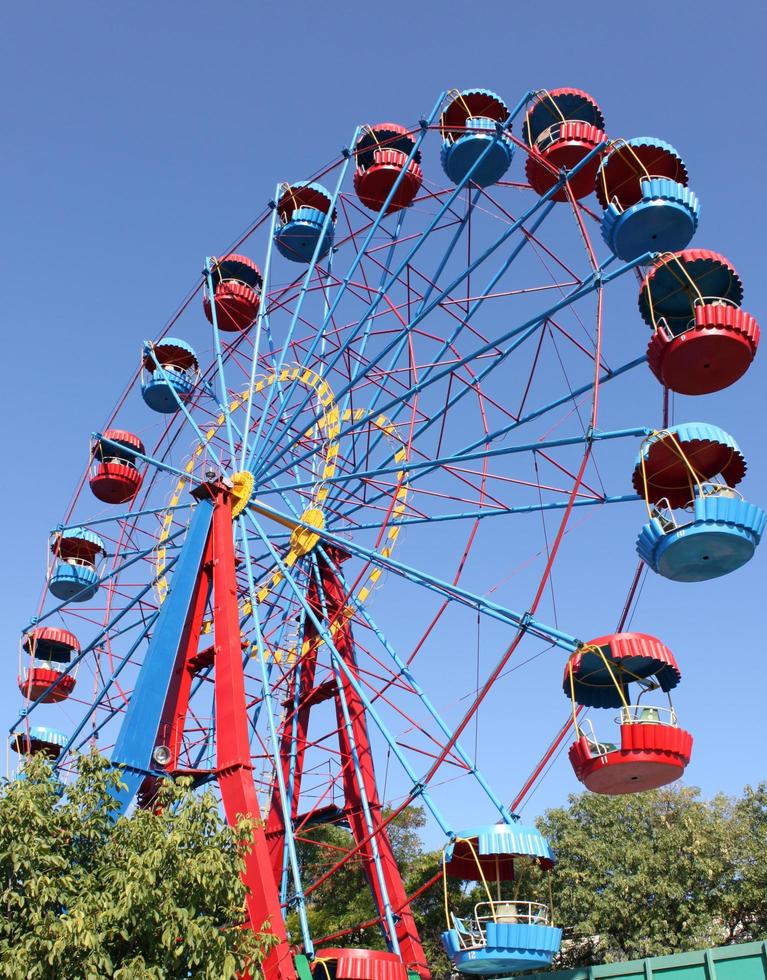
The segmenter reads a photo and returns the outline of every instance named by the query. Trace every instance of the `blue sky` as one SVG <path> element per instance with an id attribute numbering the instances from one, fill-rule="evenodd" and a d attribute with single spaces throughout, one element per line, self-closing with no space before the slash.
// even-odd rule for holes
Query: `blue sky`
<path id="1" fill-rule="evenodd" d="M 763 171 L 765 136 L 758 100 L 765 6 L 740 4 L 738 18 L 708 0 L 674 2 L 659 12 L 644 5 L 387 3 L 353 4 L 155 2 L 54 4 L 30 1 L 5 10 L 0 50 L 4 97 L 3 204 L 5 467 L 2 514 L 6 569 L 1 626 L 5 655 L 0 715 L 7 718 L 18 705 L 15 674 L 18 631 L 34 608 L 44 568 L 47 530 L 58 522 L 82 468 L 89 433 L 105 419 L 137 360 L 140 340 L 157 332 L 198 274 L 202 257 L 223 247 L 261 211 L 278 179 L 301 177 L 335 155 L 358 123 L 388 118 L 411 122 L 428 111 L 442 88 L 484 86 L 514 102 L 525 90 L 564 85 L 585 88 L 601 102 L 611 135 L 658 135 L 681 150 L 704 211 L 695 244 L 721 251 L 732 260 L 745 282 L 745 307 L 759 318 L 765 311 Z M 765 777 L 762 697 L 764 554 L 758 556 L 740 574 L 695 588 L 651 583 L 642 598 L 642 628 L 661 636 L 679 653 L 685 675 L 680 701 L 697 746 L 688 782 L 730 793 Z M 743 489 L 751 500 L 767 505 L 767 460 L 764 419 L 764 352 L 738 386 L 697 403 L 686 415 L 719 424 L 738 438 L 750 466 Z M 542 721 L 529 691 L 519 699 L 511 725 L 515 758 L 504 796 L 516 790 L 555 726 Z M 578 788 L 563 757 L 529 804 L 530 816 Z M 557 584 L 572 606 L 595 600 L 589 578 L 574 575 Z M 593 548 L 626 548 L 629 568 L 634 541 L 618 539 L 596 528 Z M 488 755 L 511 723 L 499 713 L 488 719 Z"/>

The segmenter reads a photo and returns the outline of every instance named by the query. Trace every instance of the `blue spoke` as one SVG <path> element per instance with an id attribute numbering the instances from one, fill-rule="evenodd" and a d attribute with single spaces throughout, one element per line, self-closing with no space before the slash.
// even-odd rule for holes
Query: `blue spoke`
<path id="1" fill-rule="evenodd" d="M 491 517 L 565 509 L 570 505 L 568 500 L 504 507 L 483 507 L 473 510 L 444 514 L 433 514 L 423 517 L 407 517 L 393 519 L 387 522 L 387 527 L 395 526 L 399 527 L 415 525 L 468 520 L 478 520 Z M 572 507 L 579 507 L 638 501 L 644 499 L 636 494 L 626 494 L 573 500 Z M 381 521 L 362 524 L 354 524 L 354 531 L 380 529 Z M 570 493 L 562 489 L 560 493 Z"/>
<path id="2" fill-rule="evenodd" d="M 590 441 L 602 441 L 627 437 L 645 437 L 653 431 L 647 426 L 627 429 L 610 431 L 595 430 L 592 434 L 548 440 L 513 446 L 505 446 L 484 450 L 460 451 L 454 454 L 417 462 L 405 461 L 400 463 L 373 469 L 337 474 L 322 481 L 328 485 L 339 484 L 354 480 L 375 479 L 388 474 L 398 474 L 404 470 L 406 481 L 411 484 L 423 469 L 429 471 L 442 467 L 449 469 L 467 462 L 526 452 L 535 452 L 548 449 L 581 444 Z M 312 481 L 303 481 L 274 489 L 264 488 L 260 490 L 260 495 L 308 488 L 314 485 Z M 489 443 L 499 437 L 497 433 L 489 433 L 482 441 Z"/>
<path id="3" fill-rule="evenodd" d="M 224 414 L 228 441 L 232 460 L 235 458 L 235 447 L 229 405 L 229 394 L 226 382 L 222 354 L 220 332 L 218 324 L 217 305 L 215 298 L 215 290 L 213 282 L 211 258 L 207 256 L 205 264 L 205 273 L 210 301 L 211 316 L 214 340 L 214 347 L 219 384 L 221 391 L 221 401 L 218 406 Z"/>
<path id="4" fill-rule="evenodd" d="M 151 357 L 156 369 L 152 375 L 159 373 L 170 390 L 178 407 L 197 435 L 202 444 L 207 444 L 204 434 L 198 426 L 174 385 L 172 375 L 164 369 L 157 358 L 153 346 L 149 341 L 145 341 L 144 349 Z M 220 455 L 211 446 L 211 451 L 214 455 L 220 467 L 222 466 Z M 146 459 L 148 458 L 132 449 L 134 457 Z M 204 390 L 209 393 L 203 378 L 201 382 Z M 111 440 L 104 440 L 107 444 L 116 445 L 120 448 L 119 444 L 112 443 Z"/>
<path id="5" fill-rule="evenodd" d="M 188 503 L 171 506 L 165 506 L 134 511 L 129 511 L 105 517 L 88 520 L 82 520 L 75 524 L 58 526 L 55 530 L 60 531 L 74 530 L 80 528 L 87 527 L 91 527 L 115 521 L 124 521 L 128 522 L 136 518 L 154 514 L 164 514 L 175 511 L 187 509 L 195 505 L 193 501 Z"/>
<path id="6" fill-rule="evenodd" d="M 123 563 L 98 579 L 95 584 L 97 588 L 137 562 L 144 559 L 161 545 L 156 541 L 148 548 L 137 553 L 134 557 Z M 72 602 L 77 600 L 77 596 L 86 589 L 93 587 L 87 584 L 80 592 L 56 605 L 44 614 L 31 620 L 22 632 L 26 632 L 31 628 L 43 622 Z M 186 528 L 180 528 L 168 537 L 162 545 L 167 545 L 167 543 L 186 531 Z"/>
<path id="7" fill-rule="evenodd" d="M 246 437 L 242 442 L 242 449 L 240 461 L 240 469 L 245 469 L 249 447 L 246 440 L 249 433 L 252 413 L 252 404 L 256 377 L 260 355 L 260 346 L 262 327 L 265 317 L 268 324 L 267 299 L 271 273 L 271 265 L 274 248 L 274 238 L 276 227 L 277 209 L 275 205 L 272 210 L 268 236 L 267 250 L 263 273 L 261 292 L 261 299 L 257 316 L 255 335 L 253 345 L 251 369 L 245 420 L 244 431 Z M 275 201 L 279 195 L 279 186 L 275 191 Z"/>
<path id="8" fill-rule="evenodd" d="M 462 588 L 366 547 L 328 530 L 313 527 L 299 520 L 297 524 L 315 533 L 323 540 L 383 568 L 394 571 L 415 584 L 421 585 L 445 598 L 453 599 L 474 609 L 478 609 L 491 617 L 514 627 L 522 628 L 571 652 L 580 645 L 580 641 L 572 636 L 535 620 L 527 613 L 518 613 Z M 286 520 L 278 511 L 259 503 L 260 511 L 267 516 L 271 515 L 280 520 Z M 264 537 L 259 522 L 249 508 L 246 513 L 259 534 Z M 266 538 L 265 542 L 276 561 L 283 569 L 284 565 Z"/>
<path id="9" fill-rule="evenodd" d="M 293 336 L 310 283 L 315 271 L 322 247 L 330 227 L 341 187 L 353 155 L 352 151 L 346 151 L 334 191 L 311 257 L 305 273 L 298 297 L 274 372 L 279 377 L 292 342 Z M 253 469 L 253 455 L 257 453 L 263 428 L 273 396 L 275 385 L 271 385 L 268 389 L 260 420 L 256 432 L 247 468 Z M 357 126 L 352 137 L 351 147 L 355 146 L 359 130 Z M 272 427 L 276 424 L 280 417 L 279 411 L 275 416 Z M 318 342 L 320 331 L 315 334 L 314 342 L 315 346 Z M 292 382 L 287 396 L 291 393 L 296 382 Z M 268 439 L 272 429 L 267 430 L 266 438 Z"/>
<path id="10" fill-rule="evenodd" d="M 400 951 L 391 904 L 384 874 L 369 802 L 362 773 L 359 755 L 344 687 L 336 657 L 331 657 L 331 663 L 338 699 L 341 709 L 346 736 L 349 741 L 351 760 L 360 800 L 367 834 L 369 839 L 375 872 L 383 904 L 382 912 L 387 925 L 388 941 L 391 951 L 399 955 Z M 322 613 L 326 623 L 331 623 L 316 557 L 312 554 L 311 559 L 313 575 L 318 591 Z"/>
<path id="11" fill-rule="evenodd" d="M 282 811 L 285 836 L 293 879 L 294 890 L 293 901 L 297 905 L 305 951 L 309 957 L 313 956 L 313 945 L 309 930 L 305 897 L 302 889 L 300 871 L 293 833 L 291 811 L 286 791 L 280 756 L 280 745 L 276 728 L 270 681 L 259 618 L 255 584 L 251 562 L 248 536 L 241 518 L 237 518 L 240 529 L 240 536 L 245 553 L 245 562 L 251 606 L 251 615 L 255 630 L 258 658 L 261 674 L 263 699 L 266 709 L 272 751 L 275 776 L 277 783 Z"/>
<path id="12" fill-rule="evenodd" d="M 190 472 L 180 470 L 145 453 L 139 452 L 131 447 L 131 454 L 136 458 L 150 464 L 160 471 L 169 473 L 190 481 L 199 485 L 205 482 Z M 97 440 L 102 444 L 118 448 L 125 449 L 122 445 L 104 437 L 101 433 L 95 432 L 91 434 L 92 439 Z M 207 444 L 208 441 L 203 434 L 201 437 L 203 443 Z M 193 422 L 193 426 L 199 435 L 199 431 Z M 220 457 L 217 457 L 220 465 Z"/>
<path id="13" fill-rule="evenodd" d="M 454 734 L 439 713 L 415 678 L 409 667 L 399 656 L 365 608 L 363 603 L 359 602 L 348 587 L 340 569 L 320 546 L 318 549 L 324 560 L 332 568 L 357 612 L 372 630 L 397 667 L 398 675 L 404 677 L 433 718 L 444 735 L 451 741 Z M 467 767 L 469 773 L 476 778 L 479 785 L 499 812 L 504 821 L 510 824 L 515 818 L 494 792 L 476 765 L 456 740 L 454 744 L 455 752 Z"/>

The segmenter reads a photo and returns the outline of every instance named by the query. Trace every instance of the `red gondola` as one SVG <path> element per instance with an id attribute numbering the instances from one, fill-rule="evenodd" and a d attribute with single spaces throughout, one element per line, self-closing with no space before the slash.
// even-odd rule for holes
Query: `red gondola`
<path id="1" fill-rule="evenodd" d="M 317 951 L 316 956 L 312 964 L 312 972 L 315 980 L 408 980 L 408 972 L 400 957 L 393 953 L 377 950 L 358 948 L 326 948 Z"/>
<path id="2" fill-rule="evenodd" d="M 401 173 L 402 177 L 385 212 L 389 214 L 410 206 L 422 185 L 423 175 L 420 165 L 421 154 L 418 150 L 408 162 L 416 142 L 406 128 L 396 123 L 382 123 L 365 127 L 354 148 L 357 165 L 354 175 L 354 188 L 361 202 L 372 211 L 380 211 Z"/>
<path id="3" fill-rule="evenodd" d="M 690 733 L 678 727 L 676 714 L 669 696 L 667 707 L 643 702 L 645 694 L 658 690 L 667 693 L 680 682 L 681 674 L 671 651 L 657 639 L 646 634 L 620 633 L 596 639 L 583 646 L 568 660 L 562 688 L 572 698 L 573 720 L 577 738 L 569 750 L 569 758 L 578 779 L 592 792 L 607 795 L 620 795 L 658 788 L 679 779 L 690 760 L 693 745 Z M 597 737 L 591 719 L 578 721 L 576 705 L 603 708 L 618 708 L 619 743 L 604 741 Z M 632 683 L 642 689 L 635 704 L 630 703 L 628 693 Z"/>
<path id="4" fill-rule="evenodd" d="M 91 452 L 93 464 L 89 481 L 92 492 L 101 501 L 112 504 L 122 504 L 134 499 L 139 490 L 142 482 L 142 475 L 136 467 L 136 453 L 143 454 L 145 450 L 143 443 L 137 435 L 121 430 L 109 429 L 93 441 Z"/>
<path id="5" fill-rule="evenodd" d="M 243 255 L 231 254 L 219 259 L 213 258 L 210 265 L 210 276 L 215 296 L 216 323 L 219 330 L 230 332 L 242 332 L 248 330 L 255 320 L 258 313 L 263 282 L 261 271 L 254 261 Z M 206 275 L 203 304 L 206 317 L 212 324 L 213 316 L 210 294 L 210 286 Z"/>
<path id="6" fill-rule="evenodd" d="M 75 688 L 75 676 L 70 673 L 62 673 L 73 657 L 79 654 L 80 648 L 77 638 L 70 631 L 53 627 L 43 626 L 26 633 L 22 639 L 21 650 L 32 658 L 32 665 L 26 670 L 20 669 L 18 684 L 22 695 L 29 701 L 39 700 L 43 703 L 57 703 L 67 699 Z"/>
<path id="7" fill-rule="evenodd" d="M 691 249 L 661 256 L 646 274 L 640 290 L 639 306 L 642 317 L 654 331 L 647 352 L 649 366 L 661 383 L 675 392 L 691 395 L 712 393 L 732 385 L 747 371 L 756 353 L 760 338 L 760 330 L 755 318 L 741 308 L 743 289 L 738 273 L 722 255 L 703 249 Z"/>
<path id="8" fill-rule="evenodd" d="M 523 137 L 530 148 L 525 167 L 526 176 L 532 188 L 541 195 L 550 190 L 559 179 L 561 170 L 572 170 L 605 139 L 603 115 L 597 103 L 586 93 L 576 89 L 562 88 L 549 91 L 543 90 L 537 93 L 526 114 L 523 126 Z M 596 153 L 591 161 L 582 167 L 567 183 L 576 200 L 587 196 L 593 192 L 600 159 Z M 563 186 L 552 198 L 556 201 L 568 200 L 567 189 Z"/>

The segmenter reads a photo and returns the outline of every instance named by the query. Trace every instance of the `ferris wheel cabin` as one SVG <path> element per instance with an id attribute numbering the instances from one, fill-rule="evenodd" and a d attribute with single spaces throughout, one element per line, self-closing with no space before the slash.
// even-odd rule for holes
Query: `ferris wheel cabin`
<path id="1" fill-rule="evenodd" d="M 219 330 L 234 333 L 247 331 L 255 321 L 259 310 L 263 279 L 259 266 L 246 256 L 237 254 L 232 254 L 220 259 L 211 259 L 210 279 L 212 283 L 215 300 L 216 324 Z M 205 314 L 209 322 L 213 323 L 213 311 L 210 294 L 210 284 L 206 274 L 203 295 L 203 305 Z"/>
<path id="2" fill-rule="evenodd" d="M 448 909 L 448 929 L 442 933 L 442 945 L 459 973 L 484 976 L 522 971 L 549 964 L 559 949 L 562 930 L 552 925 L 549 907 L 539 902 L 519 900 L 511 895 L 510 884 L 515 881 L 519 865 L 532 861 L 546 871 L 554 866 L 554 858 L 548 843 L 536 828 L 513 823 L 486 826 L 461 832 L 444 850 L 444 876 L 481 883 L 485 894 L 469 916 L 459 916 Z"/>
<path id="3" fill-rule="evenodd" d="M 80 653 L 79 643 L 75 635 L 68 630 L 44 626 L 27 632 L 22 639 L 22 651 L 31 658 L 31 664 L 26 670 L 20 671 L 18 682 L 21 693 L 29 701 L 39 700 L 43 703 L 56 703 L 66 700 L 75 688 L 75 677 L 70 673 L 63 673 L 64 668 Z"/>
<path id="4" fill-rule="evenodd" d="M 455 183 L 463 181 L 471 171 L 471 182 L 481 187 L 487 187 L 499 182 L 510 166 L 513 154 L 513 143 L 503 129 L 509 116 L 509 109 L 501 98 L 493 92 L 483 89 L 471 89 L 462 91 L 452 91 L 440 120 L 440 130 L 442 135 L 441 162 L 446 175 Z"/>
<path id="5" fill-rule="evenodd" d="M 537 93 L 525 116 L 522 129 L 523 139 L 530 149 L 525 165 L 526 177 L 532 188 L 541 196 L 550 190 L 560 178 L 561 171 L 573 169 L 605 139 L 603 114 L 597 103 L 586 93 L 576 89 L 560 88 L 549 91 L 543 90 Z M 593 193 L 600 158 L 596 154 L 590 162 L 582 167 L 568 182 L 571 194 L 578 200 Z M 567 191 L 563 186 L 552 198 L 556 201 L 568 200 Z"/>
<path id="6" fill-rule="evenodd" d="M 675 581 L 692 582 L 708 580 L 730 573 L 750 560 L 764 532 L 767 516 L 762 509 L 745 501 L 735 488 L 745 474 L 746 462 L 734 439 L 718 427 L 704 423 L 685 423 L 654 434 L 643 443 L 633 474 L 633 485 L 646 502 L 650 519 L 640 532 L 636 547 L 640 558 L 657 573 Z"/>
<path id="7" fill-rule="evenodd" d="M 105 546 L 99 536 L 87 528 L 75 528 L 55 533 L 52 538 L 51 545 L 53 564 L 49 579 L 49 590 L 57 598 L 64 601 L 85 602 L 93 598 L 99 588 L 99 574 L 98 567 L 106 552 Z"/>
<path id="8" fill-rule="evenodd" d="M 58 758 L 67 742 L 66 736 L 58 730 L 42 726 L 35 726 L 26 731 L 19 731 L 12 734 L 10 740 L 10 746 L 17 754 L 28 756 L 43 755 L 52 760 Z"/>
<path id="9" fill-rule="evenodd" d="M 309 263 L 315 254 L 317 262 L 326 256 L 333 245 L 336 213 L 330 214 L 333 196 L 319 183 L 300 182 L 292 185 L 284 185 L 283 192 L 276 204 L 278 219 L 274 242 L 279 252 L 286 258 L 294 262 Z"/>
<path id="10" fill-rule="evenodd" d="M 317 951 L 311 967 L 314 980 L 408 980 L 408 971 L 399 955 L 387 951 L 359 948 L 324 948 Z"/>
<path id="11" fill-rule="evenodd" d="M 183 340 L 167 337 L 153 344 L 146 345 L 143 352 L 141 388 L 144 401 L 154 411 L 164 414 L 173 414 L 179 409 L 179 403 L 187 403 L 191 399 L 199 374 L 198 359 L 192 347 Z"/>
<path id="12" fill-rule="evenodd" d="M 659 788 L 680 778 L 691 758 L 692 735 L 678 726 L 676 714 L 669 697 L 667 706 L 644 702 L 645 695 L 657 691 L 667 694 L 681 680 L 681 673 L 671 651 L 655 637 L 637 633 L 619 633 L 595 639 L 586 644 L 570 658 L 565 670 L 562 689 L 572 700 L 574 725 L 577 736 L 569 751 L 570 761 L 577 778 L 592 792 L 605 795 L 621 795 Z M 577 717 L 576 705 L 601 709 L 619 709 L 619 714 L 614 720 L 619 727 L 619 742 L 606 741 L 596 733 L 594 723 L 590 718 L 581 723 Z M 631 703 L 630 691 L 640 689 L 635 703 Z M 600 732 L 603 726 L 597 722 Z"/>
<path id="13" fill-rule="evenodd" d="M 599 166 L 596 182 L 596 194 L 603 208 L 602 235 L 605 242 L 615 255 L 629 262 L 648 252 L 676 251 L 687 247 L 697 228 L 700 211 L 699 201 L 687 185 L 687 170 L 677 151 L 669 144 L 657 139 L 642 137 L 614 142 Z"/>
<path id="14" fill-rule="evenodd" d="M 89 484 L 94 496 L 105 503 L 122 504 L 134 499 L 140 488 L 142 481 L 142 475 L 136 467 L 136 453 L 143 455 L 145 450 L 143 443 L 137 435 L 121 430 L 109 429 L 93 441 L 91 452 L 92 463 Z"/>
<path id="15" fill-rule="evenodd" d="M 742 309 L 743 287 L 739 276 L 729 261 L 717 253 L 700 249 L 689 250 L 660 256 L 646 274 L 639 293 L 640 315 L 654 331 L 647 352 L 649 366 L 660 382 L 675 392 L 690 395 L 708 394 L 731 386 L 747 371 L 756 353 L 760 337 L 760 329 L 754 317 Z"/>
<path id="16" fill-rule="evenodd" d="M 390 214 L 408 207 L 412 204 L 423 182 L 423 172 L 420 165 L 421 153 L 417 150 L 413 153 L 417 142 L 406 128 L 396 123 L 380 123 L 373 126 L 365 127 L 355 146 L 356 169 L 354 175 L 354 188 L 361 203 L 372 211 L 380 212 L 390 194 L 394 192 L 385 213 Z"/>

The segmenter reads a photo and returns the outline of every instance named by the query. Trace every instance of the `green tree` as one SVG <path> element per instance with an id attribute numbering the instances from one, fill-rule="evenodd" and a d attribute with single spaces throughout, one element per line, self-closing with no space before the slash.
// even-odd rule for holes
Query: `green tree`
<path id="1" fill-rule="evenodd" d="M 764 857 L 767 847 L 767 785 L 761 784 L 754 789 L 747 785 L 742 798 L 725 802 L 728 831 L 721 844 L 723 855 L 732 872 L 722 894 L 720 914 L 725 928 L 727 942 L 739 942 L 765 938 L 767 934 L 767 864 Z"/>
<path id="2" fill-rule="evenodd" d="M 584 793 L 570 798 L 569 807 L 549 810 L 538 823 L 557 854 L 558 862 L 551 879 L 555 916 L 566 932 L 558 967 L 599 963 L 674 952 L 761 937 L 766 933 L 764 852 L 767 841 L 767 791 L 763 785 L 735 802 L 721 795 L 706 803 L 693 788 L 674 788 L 620 797 L 605 797 Z"/>
<path id="3" fill-rule="evenodd" d="M 22 778 L 4 785 L 0 792 L 0 975 L 21 980 L 115 977 L 124 980 L 197 976 L 226 979 L 260 962 L 272 939 L 238 927 L 244 916 L 245 891 L 239 877 L 252 827 L 244 820 L 235 830 L 224 825 L 213 794 L 193 794 L 189 780 L 163 783 L 155 810 L 140 810 L 130 817 L 113 821 L 114 801 L 108 790 L 119 782 L 119 776 L 98 753 L 80 757 L 78 776 L 64 787 L 55 777 L 49 764 L 37 756 L 28 761 Z"/>

